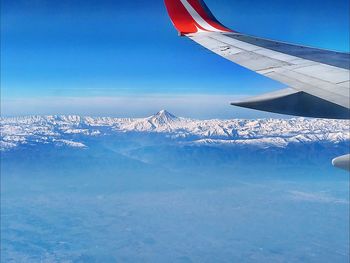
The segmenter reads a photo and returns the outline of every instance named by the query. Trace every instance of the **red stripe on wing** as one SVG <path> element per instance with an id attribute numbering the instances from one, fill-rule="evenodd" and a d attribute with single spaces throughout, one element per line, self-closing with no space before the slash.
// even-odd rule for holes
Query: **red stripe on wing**
<path id="1" fill-rule="evenodd" d="M 183 5 L 180 0 L 165 0 L 165 4 L 169 15 L 175 27 L 179 32 L 179 33 L 183 35 L 184 34 L 194 33 L 198 31 L 197 27 L 198 27 L 194 20 Z"/>

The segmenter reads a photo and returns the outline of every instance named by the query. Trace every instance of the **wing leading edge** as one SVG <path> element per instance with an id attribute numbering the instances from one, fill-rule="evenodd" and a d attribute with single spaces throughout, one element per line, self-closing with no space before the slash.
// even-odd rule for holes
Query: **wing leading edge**
<path id="1" fill-rule="evenodd" d="M 169 15 L 179 35 L 187 37 L 213 52 L 233 62 L 274 80 L 278 81 L 291 87 L 283 90 L 254 97 L 231 103 L 232 105 L 259 110 L 298 116 L 340 119 L 350 119 L 350 54 L 297 45 L 245 35 L 230 29 L 219 22 L 214 16 L 206 5 L 203 0 L 164 0 Z M 348 170 L 350 169 L 350 154 L 333 160 L 334 166 Z"/>

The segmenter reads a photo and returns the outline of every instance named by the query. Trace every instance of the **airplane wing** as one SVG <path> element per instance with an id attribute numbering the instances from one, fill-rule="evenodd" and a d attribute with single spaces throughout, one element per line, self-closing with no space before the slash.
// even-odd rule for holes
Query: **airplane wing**
<path id="1" fill-rule="evenodd" d="M 175 27 L 181 36 L 185 36 L 215 53 L 233 62 L 267 77 L 285 84 L 291 88 L 275 93 L 267 94 L 253 98 L 235 102 L 232 105 L 272 112 L 300 116 L 339 119 L 350 119 L 350 54 L 291 44 L 251 36 L 239 33 L 224 26 L 216 19 L 202 0 L 165 0 L 166 8 Z"/>
<path id="2" fill-rule="evenodd" d="M 338 119 L 350 119 L 350 54 L 292 44 L 246 35 L 230 29 L 217 20 L 206 5 L 203 0 L 164 0 L 169 15 L 179 35 L 188 37 L 195 42 L 213 52 L 233 62 L 267 77 L 287 85 L 290 88 L 230 103 L 233 105 L 265 111 L 299 116 Z M 334 165 L 342 168 L 347 167 L 344 163 L 350 158 L 349 155 L 337 158 L 333 161 Z"/>

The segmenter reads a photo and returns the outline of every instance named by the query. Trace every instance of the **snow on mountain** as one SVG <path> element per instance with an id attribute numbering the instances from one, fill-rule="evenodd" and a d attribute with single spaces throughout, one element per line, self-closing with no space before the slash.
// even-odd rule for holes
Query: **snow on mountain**
<path id="1" fill-rule="evenodd" d="M 161 110 L 161 111 L 154 115 L 148 118 L 150 123 L 155 127 L 170 126 L 178 121 L 178 118 L 165 110 Z"/>
<path id="2" fill-rule="evenodd" d="M 270 119 L 248 120 L 241 119 L 225 120 L 199 120 L 177 117 L 167 111 L 163 110 L 147 118 L 133 118 L 88 117 L 72 116 L 36 116 L 9 118 L 0 118 L 0 150 L 13 149 L 20 145 L 40 143 L 60 145 L 83 148 L 87 146 L 82 142 L 78 141 L 80 136 L 90 137 L 95 136 L 111 135 L 117 133 L 139 132 L 144 133 L 158 133 L 163 134 L 173 139 L 181 139 L 193 144 L 220 145 L 255 145 L 259 147 L 284 147 L 290 143 L 327 142 L 338 143 L 350 140 L 350 121 L 299 118 L 287 119 Z"/>

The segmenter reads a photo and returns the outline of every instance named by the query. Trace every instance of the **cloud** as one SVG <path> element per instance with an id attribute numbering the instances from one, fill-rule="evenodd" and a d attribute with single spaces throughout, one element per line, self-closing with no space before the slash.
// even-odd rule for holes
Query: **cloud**
<path id="1" fill-rule="evenodd" d="M 327 195 L 323 193 L 315 193 L 296 191 L 290 191 L 289 193 L 292 200 L 299 201 L 312 202 L 321 203 L 325 203 L 344 204 L 349 204 L 349 201 L 344 199 L 340 199 Z"/>

